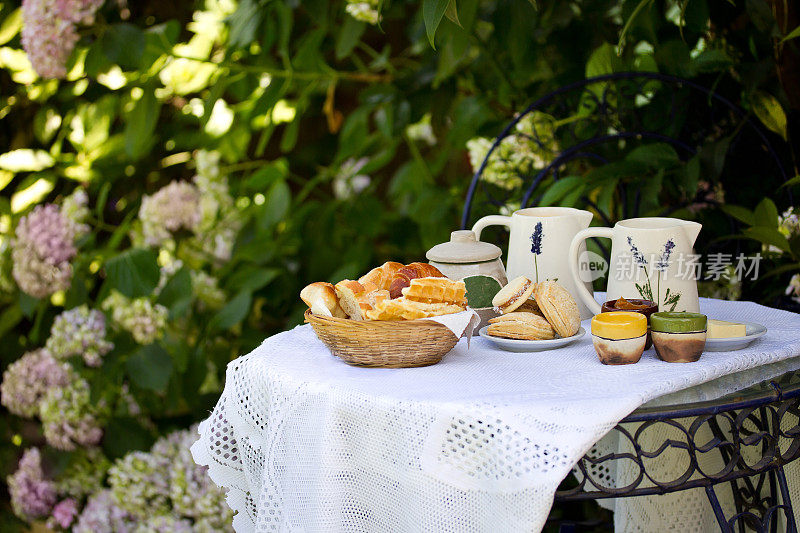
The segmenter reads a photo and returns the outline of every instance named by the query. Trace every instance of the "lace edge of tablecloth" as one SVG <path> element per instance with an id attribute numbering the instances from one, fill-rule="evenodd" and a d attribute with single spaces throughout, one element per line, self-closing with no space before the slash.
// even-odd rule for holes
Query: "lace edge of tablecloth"
<path id="1" fill-rule="evenodd" d="M 242 484 L 237 482 L 237 478 L 242 478 L 243 474 L 215 460 L 210 453 L 212 447 L 208 437 L 210 433 L 207 428 L 210 419 L 206 419 L 198 426 L 198 433 L 199 437 L 190 448 L 191 453 L 196 464 L 208 467 L 207 473 L 214 484 L 226 491 L 226 503 L 234 512 L 232 527 L 238 533 L 245 533 L 256 532 L 255 523 L 248 510 L 248 494 L 241 488 Z"/>

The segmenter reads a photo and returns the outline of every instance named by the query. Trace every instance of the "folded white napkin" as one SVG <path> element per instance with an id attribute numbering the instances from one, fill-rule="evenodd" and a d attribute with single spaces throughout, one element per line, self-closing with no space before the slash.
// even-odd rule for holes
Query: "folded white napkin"
<path id="1" fill-rule="evenodd" d="M 437 316 L 424 319 L 422 320 L 430 320 L 442 324 L 452 331 L 455 336 L 459 338 L 466 336 L 468 340 L 468 347 L 474 329 L 480 322 L 480 316 L 471 308 L 461 312 Z"/>

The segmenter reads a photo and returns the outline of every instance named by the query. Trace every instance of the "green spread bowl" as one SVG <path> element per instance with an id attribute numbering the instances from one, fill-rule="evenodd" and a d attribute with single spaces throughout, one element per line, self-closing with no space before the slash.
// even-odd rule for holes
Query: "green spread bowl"
<path id="1" fill-rule="evenodd" d="M 688 333 L 693 332 L 706 331 L 707 327 L 707 316 L 699 313 L 683 312 L 657 312 L 650 315 L 650 323 L 652 331 L 656 331 L 670 333 Z"/>
<path id="2" fill-rule="evenodd" d="M 704 349 L 706 340 L 707 317 L 701 313 L 678 312 L 657 312 L 650 316 L 653 343 L 658 357 L 664 361 L 674 363 L 685 363 L 698 361 Z"/>

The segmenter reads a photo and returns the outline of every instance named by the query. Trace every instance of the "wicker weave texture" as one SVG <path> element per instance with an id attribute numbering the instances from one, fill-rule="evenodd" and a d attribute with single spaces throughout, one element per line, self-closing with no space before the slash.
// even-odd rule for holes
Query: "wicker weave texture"
<path id="1" fill-rule="evenodd" d="M 395 321 L 360 321 L 315 315 L 308 309 L 305 314 L 305 321 L 310 323 L 318 338 L 329 348 L 332 353 L 351 365 L 369 367 L 398 368 L 428 366 L 439 362 L 458 342 L 456 336 L 444 325 L 425 320 Z"/>

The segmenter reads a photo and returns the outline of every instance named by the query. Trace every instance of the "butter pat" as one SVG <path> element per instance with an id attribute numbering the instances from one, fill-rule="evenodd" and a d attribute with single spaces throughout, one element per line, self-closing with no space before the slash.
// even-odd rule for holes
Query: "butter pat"
<path id="1" fill-rule="evenodd" d="M 746 337 L 746 326 L 743 324 L 713 319 L 708 319 L 708 337 L 713 339 L 720 338 L 727 338 Z"/>

